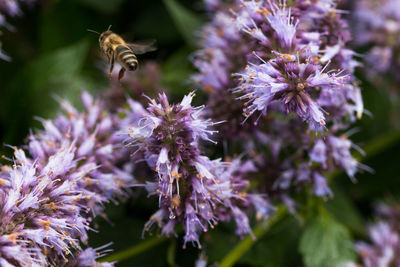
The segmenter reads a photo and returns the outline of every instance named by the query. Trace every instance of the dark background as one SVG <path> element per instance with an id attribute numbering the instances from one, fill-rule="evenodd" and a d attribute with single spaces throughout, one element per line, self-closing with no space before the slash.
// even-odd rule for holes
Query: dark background
<path id="1" fill-rule="evenodd" d="M 194 70 L 188 58 L 199 42 L 197 29 L 201 22 L 207 20 L 201 1 L 179 1 L 177 7 L 173 1 L 83 0 L 44 0 L 30 7 L 22 6 L 23 16 L 6 19 L 16 28 L 14 32 L 4 30 L 1 38 L 4 50 L 12 58 L 12 62 L 0 61 L 0 132 L 1 154 L 10 156 L 12 151 L 3 144 L 22 145 L 30 130 L 40 126 L 35 117 L 52 118 L 57 114 L 58 108 L 54 95 L 65 97 L 75 103 L 79 103 L 80 92 L 84 89 L 96 94 L 110 86 L 104 70 L 107 66 L 99 51 L 98 36 L 85 30 L 89 28 L 101 32 L 111 24 L 113 31 L 123 34 L 129 39 L 157 39 L 158 51 L 140 56 L 139 61 L 154 60 L 159 63 L 162 74 L 161 82 L 175 101 L 196 87 L 188 83 L 188 77 Z M 364 163 L 375 169 L 376 174 L 361 173 L 357 175 L 358 184 L 354 184 L 344 175 L 335 176 L 334 187 L 335 199 L 326 203 L 334 217 L 349 228 L 354 239 L 364 238 L 364 226 L 372 217 L 372 206 L 379 199 L 396 198 L 400 191 L 399 158 L 400 146 L 398 128 L 400 124 L 397 93 L 389 95 L 385 88 L 375 87 L 365 81 L 360 70 L 357 74 L 362 81 L 365 105 L 374 117 L 365 116 L 354 128 L 360 130 L 351 138 L 371 154 Z M 149 238 L 148 232 L 145 240 L 141 237 L 143 225 L 156 209 L 156 201 L 148 201 L 143 191 L 122 205 L 110 205 L 107 210 L 108 220 L 98 219 L 96 223 L 100 232 L 91 234 L 90 245 L 94 247 L 113 241 L 112 249 L 117 252 L 137 245 Z M 240 266 L 299 266 L 298 242 L 302 224 L 292 217 L 287 217 L 255 244 L 251 252 L 247 252 L 240 261 Z M 134 257 L 122 261 L 116 266 L 191 266 L 200 253 L 199 249 L 189 246 L 182 250 L 182 236 L 177 239 L 166 240 Z M 202 239 L 210 262 L 218 261 L 232 249 L 239 239 L 234 234 L 233 224 L 220 224 L 217 229 L 205 234 Z"/>

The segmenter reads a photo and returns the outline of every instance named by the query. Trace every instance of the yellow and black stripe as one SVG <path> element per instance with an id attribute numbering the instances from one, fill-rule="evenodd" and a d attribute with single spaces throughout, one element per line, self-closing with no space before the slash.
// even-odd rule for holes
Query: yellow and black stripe
<path id="1" fill-rule="evenodd" d="M 119 45 L 116 49 L 116 51 L 118 58 L 120 62 L 126 70 L 132 71 L 136 70 L 136 69 L 138 65 L 138 61 L 135 55 L 130 48 L 124 45 Z"/>

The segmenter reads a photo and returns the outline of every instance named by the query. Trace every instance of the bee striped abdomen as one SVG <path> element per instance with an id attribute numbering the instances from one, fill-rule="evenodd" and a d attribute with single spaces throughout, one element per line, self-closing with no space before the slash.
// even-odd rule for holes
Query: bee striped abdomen
<path id="1" fill-rule="evenodd" d="M 132 71 L 136 69 L 138 65 L 138 61 L 135 55 L 129 47 L 122 45 L 121 45 L 116 48 L 116 51 L 120 62 L 126 70 Z"/>

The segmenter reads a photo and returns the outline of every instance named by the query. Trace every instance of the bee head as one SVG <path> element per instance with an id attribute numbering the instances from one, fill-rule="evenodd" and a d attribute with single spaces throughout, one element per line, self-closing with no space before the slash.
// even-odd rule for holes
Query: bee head
<path id="1" fill-rule="evenodd" d="M 106 38 L 107 37 L 111 34 L 113 33 L 109 30 L 107 30 L 100 34 L 99 39 L 100 44 L 102 44 Z"/>

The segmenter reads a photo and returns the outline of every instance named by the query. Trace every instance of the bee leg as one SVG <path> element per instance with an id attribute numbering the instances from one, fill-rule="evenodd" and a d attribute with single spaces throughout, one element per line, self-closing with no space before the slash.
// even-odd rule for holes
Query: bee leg
<path id="1" fill-rule="evenodd" d="M 112 73 L 114 66 L 114 56 L 111 56 L 109 62 L 110 60 L 109 65 L 110 63 L 110 68 L 108 74 L 110 80 L 111 78 Z"/>
<path id="2" fill-rule="evenodd" d="M 125 72 L 125 68 L 122 67 L 119 73 L 118 78 L 119 83 L 120 81 L 123 77 Z"/>

